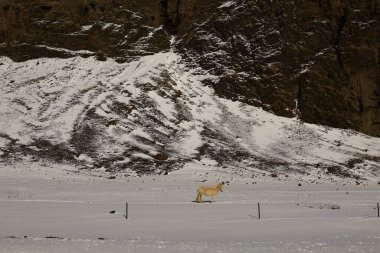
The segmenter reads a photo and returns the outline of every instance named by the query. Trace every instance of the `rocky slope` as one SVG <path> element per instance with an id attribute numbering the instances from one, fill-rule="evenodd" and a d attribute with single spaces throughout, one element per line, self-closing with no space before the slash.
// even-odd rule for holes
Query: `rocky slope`
<path id="1" fill-rule="evenodd" d="M 195 60 L 204 68 L 219 76 L 219 80 L 212 84 L 219 95 L 263 107 L 277 114 L 290 117 L 296 113 L 296 100 L 298 104 L 298 112 L 303 121 L 345 128 L 353 128 L 378 137 L 380 130 L 380 22 L 380 1 L 372 1 L 240 1 L 229 1 L 213 10 L 209 15 L 199 14 L 192 25 L 181 33 L 181 50 L 191 61 Z"/>
<path id="2" fill-rule="evenodd" d="M 352 2 L 347 0 L 259 1 L 238 0 L 234 1 L 216 0 L 206 2 L 195 0 L 151 0 L 143 2 L 134 0 L 83 0 L 79 1 L 35 0 L 31 1 L 1 0 L 0 29 L 1 54 L 18 61 L 41 57 L 70 57 L 74 55 L 87 56 L 97 54 L 99 61 L 108 56 L 121 61 L 129 61 L 139 56 L 165 51 L 169 48 L 170 34 L 178 34 L 177 51 L 186 56 L 189 67 L 198 64 L 220 78 L 210 84 L 220 96 L 262 107 L 279 115 L 291 117 L 297 114 L 306 122 L 355 129 L 377 137 L 380 133 L 380 67 L 379 63 L 380 33 L 380 2 L 376 0 L 364 0 Z M 76 52 L 61 51 L 56 48 L 65 48 Z"/>
<path id="3" fill-rule="evenodd" d="M 1 74 L 0 129 L 0 155 L 3 162 L 19 159 L 38 160 L 42 158 L 62 162 L 70 162 L 84 168 L 143 173 L 164 173 L 195 161 L 219 167 L 223 170 L 231 170 L 235 173 L 251 171 L 258 174 L 260 170 L 276 173 L 287 173 L 296 172 L 316 175 L 327 173 L 360 179 L 380 174 L 380 139 L 353 132 L 307 124 L 295 118 L 279 117 L 248 104 L 219 97 L 212 88 L 205 86 L 203 82 L 214 82 L 220 77 L 206 73 L 202 68 L 189 70 L 179 55 L 173 52 L 167 52 L 141 57 L 135 61 L 120 64 L 110 59 L 100 62 L 94 57 L 85 58 L 79 57 L 64 59 L 37 59 L 18 63 L 2 56 Z"/>
<path id="4" fill-rule="evenodd" d="M 166 171 L 177 168 L 194 159 L 224 167 L 287 172 L 331 173 L 359 178 L 378 174 L 380 151 L 379 139 L 352 132 L 305 124 L 301 122 L 353 129 L 375 136 L 380 135 L 380 85 L 379 54 L 380 46 L 380 1 L 304 1 L 148 0 L 143 2 L 131 0 L 83 0 L 79 1 L 33 0 L 0 0 L 0 52 L 1 56 L 0 71 L 1 94 L 0 153 L 2 160 L 26 157 L 33 160 L 42 157 L 59 161 L 69 161 L 88 168 L 103 168 L 107 170 L 134 170 L 140 173 Z M 275 116 L 257 108 L 259 107 L 287 118 Z"/>

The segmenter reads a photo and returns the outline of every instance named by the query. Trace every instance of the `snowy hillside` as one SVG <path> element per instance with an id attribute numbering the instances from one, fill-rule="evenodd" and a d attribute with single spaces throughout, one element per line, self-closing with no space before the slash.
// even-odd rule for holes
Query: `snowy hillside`
<path id="1" fill-rule="evenodd" d="M 130 63 L 117 63 L 113 60 L 98 61 L 93 57 L 86 58 L 52 59 L 43 58 L 17 63 L 5 57 L 1 57 L 0 74 L 0 154 L 3 161 L 16 159 L 35 160 L 42 158 L 75 163 L 82 168 L 95 168 L 112 172 L 121 171 L 132 173 L 160 173 L 180 168 L 187 163 L 197 160 L 207 165 L 219 166 L 221 170 L 252 176 L 260 170 L 276 173 L 332 174 L 358 178 L 380 175 L 380 139 L 355 132 L 302 123 L 296 119 L 279 117 L 255 107 L 221 98 L 215 95 L 213 89 L 203 84 L 218 78 L 196 68 L 191 70 L 181 63 L 181 57 L 172 51 L 142 57 Z"/>

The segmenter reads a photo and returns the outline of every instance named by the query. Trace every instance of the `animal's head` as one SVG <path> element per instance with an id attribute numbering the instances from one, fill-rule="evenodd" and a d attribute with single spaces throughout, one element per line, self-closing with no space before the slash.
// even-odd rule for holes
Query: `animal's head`
<path id="1" fill-rule="evenodd" d="M 222 192 L 223 192 L 223 188 L 225 184 L 226 183 L 222 182 L 218 184 L 217 188 Z"/>

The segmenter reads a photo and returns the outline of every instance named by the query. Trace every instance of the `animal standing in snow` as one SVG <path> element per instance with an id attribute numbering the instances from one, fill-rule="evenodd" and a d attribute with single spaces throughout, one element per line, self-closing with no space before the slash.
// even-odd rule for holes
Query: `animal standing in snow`
<path id="1" fill-rule="evenodd" d="M 202 203 L 203 202 L 202 197 L 203 195 L 212 197 L 211 202 L 214 202 L 214 198 L 218 193 L 223 191 L 224 183 L 225 182 L 223 182 L 213 186 L 202 186 L 197 189 L 197 196 L 195 202 L 200 203 Z"/>

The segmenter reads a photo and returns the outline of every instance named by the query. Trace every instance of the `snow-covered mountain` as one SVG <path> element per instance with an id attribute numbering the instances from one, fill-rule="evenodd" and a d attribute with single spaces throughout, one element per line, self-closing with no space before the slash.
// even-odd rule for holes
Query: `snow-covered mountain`
<path id="1" fill-rule="evenodd" d="M 366 178 L 380 175 L 380 139 L 349 130 L 345 130 L 303 123 L 300 119 L 280 117 L 248 104 L 229 100 L 216 95 L 214 90 L 203 84 L 209 81 L 216 81 L 219 77 L 208 73 L 199 67 L 188 68 L 179 54 L 171 50 L 142 57 L 128 63 L 118 63 L 111 59 L 99 61 L 94 57 L 76 57 L 64 59 L 54 58 L 40 58 L 17 63 L 6 57 L 1 57 L 0 74 L 0 145 L 2 161 L 17 159 L 35 160 L 43 158 L 63 162 L 70 162 L 84 168 L 95 168 L 113 172 L 124 171 L 131 173 L 160 173 L 180 168 L 187 163 L 197 161 L 237 173 L 255 174 L 265 170 L 271 173 L 331 174 L 357 178 Z"/>
<path id="2" fill-rule="evenodd" d="M 27 1 L 13 0 L 0 0 L 0 56 L 6 56 L 17 62 L 45 57 L 54 58 L 87 57 L 95 55 L 99 61 L 111 58 L 118 62 L 131 62 L 145 56 L 169 51 L 171 47 L 181 56 L 188 68 L 200 67 L 217 78 L 204 83 L 213 88 L 218 96 L 260 107 L 281 116 L 294 117 L 297 108 L 300 118 L 305 122 L 355 130 L 374 136 L 380 137 L 380 5 L 379 0 L 322 0 L 285 1 L 262 0 L 143 0 L 31 0 Z M 177 43 L 169 42 L 174 34 Z"/>
<path id="3" fill-rule="evenodd" d="M 65 1 L 47 0 L 0 0 L 0 161 L 49 159 L 58 162 L 69 162 L 85 168 L 136 173 L 162 173 L 180 168 L 194 160 L 236 173 L 252 175 L 260 171 L 267 171 L 271 174 L 296 172 L 318 174 L 325 173 L 358 178 L 379 174 L 380 152 L 380 111 L 380 70 L 379 63 L 380 13 L 378 0 L 343 1 L 333 0 L 320 1 L 202 0 L 69 0 Z"/>

